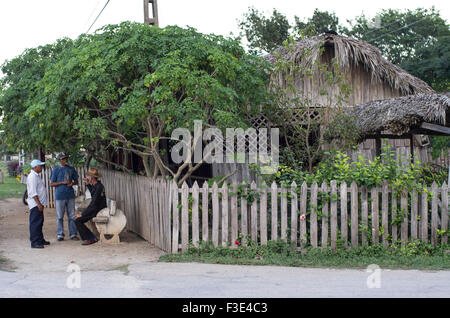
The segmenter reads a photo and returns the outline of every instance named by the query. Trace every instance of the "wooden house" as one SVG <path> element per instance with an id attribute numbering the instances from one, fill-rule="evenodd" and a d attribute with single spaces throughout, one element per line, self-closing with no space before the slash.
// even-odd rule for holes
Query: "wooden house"
<path id="1" fill-rule="evenodd" d="M 374 101 L 385 100 L 417 94 L 434 94 L 434 90 L 425 82 L 385 59 L 377 48 L 366 42 L 348 37 L 329 33 L 297 41 L 291 49 L 280 47 L 264 58 L 274 65 L 281 58 L 295 63 L 295 65 L 304 66 L 313 65 L 318 58 L 321 64 L 328 64 L 330 70 L 333 62 L 337 64 L 351 88 L 351 92 L 342 106 L 351 107 L 368 103 Z M 299 75 L 295 77 L 295 88 L 318 105 L 326 104 L 328 99 L 339 95 L 339 87 L 324 87 L 328 85 L 322 79 L 324 70 L 317 69 L 309 76 Z M 426 135 L 418 134 L 411 138 L 400 138 L 388 140 L 388 142 L 398 154 L 409 155 L 411 143 L 413 140 L 415 150 L 422 161 L 431 161 L 429 146 L 430 142 Z M 213 175 L 225 175 L 234 169 L 238 171 L 231 180 L 236 181 L 248 180 L 253 177 L 245 165 L 230 164 L 213 166 Z M 358 146 L 358 150 L 349 153 L 354 160 L 361 153 L 372 160 L 376 154 L 376 140 L 371 138 L 362 141 Z M 265 127 L 269 125 L 267 117 L 262 113 L 257 118 L 252 118 L 255 128 Z M 271 77 L 271 82 L 282 86 L 286 80 L 282 73 L 274 73 Z M 324 88 L 328 90 L 328 95 L 321 94 Z M 418 103 L 410 103 L 408 107 L 416 107 Z M 292 118 L 300 123 L 302 118 Z M 436 161 L 442 163 L 442 158 Z M 382 112 L 377 114 L 383 116 Z"/>

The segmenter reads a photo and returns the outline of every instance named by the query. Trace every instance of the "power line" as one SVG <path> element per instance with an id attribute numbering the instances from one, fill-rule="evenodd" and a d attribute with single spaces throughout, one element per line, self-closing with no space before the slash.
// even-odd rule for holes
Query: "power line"
<path id="1" fill-rule="evenodd" d="M 374 41 L 378 39 L 382 38 L 387 35 L 398 31 L 413 25 L 418 23 L 430 17 L 426 16 L 421 19 L 417 20 L 416 21 L 411 23 L 396 30 L 382 34 L 382 35 L 372 39 L 365 41 L 367 42 Z"/>
<path id="2" fill-rule="evenodd" d="M 89 33 L 90 30 L 95 23 L 98 19 L 106 7 L 110 1 L 111 0 L 107 0 L 106 4 L 104 6 L 100 12 L 97 16 L 96 18 L 89 28 L 86 33 Z"/>
<path id="3" fill-rule="evenodd" d="M 88 24 L 90 20 L 91 22 L 91 18 L 92 18 L 95 11 L 97 11 L 97 9 L 99 5 L 101 0 L 97 0 L 96 4 L 95 5 L 91 11 L 90 15 L 89 16 L 86 20 L 83 26 L 84 29 Z"/>

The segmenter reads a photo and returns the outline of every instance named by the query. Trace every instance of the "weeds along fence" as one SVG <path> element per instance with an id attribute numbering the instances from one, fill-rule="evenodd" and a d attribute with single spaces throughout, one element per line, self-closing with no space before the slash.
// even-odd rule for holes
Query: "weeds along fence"
<path id="1" fill-rule="evenodd" d="M 399 241 L 404 244 L 419 239 L 436 245 L 447 243 L 448 223 L 448 189 L 446 184 L 439 187 L 434 183 L 427 191 L 395 192 L 386 185 L 374 188 L 358 187 L 355 182 L 338 184 L 334 180 L 329 185 L 313 183 L 310 187 L 305 183 L 299 186 L 294 183 L 289 187 L 282 187 L 274 183 L 269 186 L 252 184 L 223 184 L 220 188 L 216 182 L 210 188 L 206 182 L 201 187 L 196 183 L 190 188 L 186 183 L 180 188 L 173 182 L 161 179 L 150 179 L 145 177 L 129 175 L 120 172 L 101 170 L 107 195 L 118 202 L 118 206 L 127 215 L 128 229 L 137 233 L 156 246 L 171 254 L 187 250 L 190 245 L 198 246 L 201 241 L 212 241 L 215 246 L 236 246 L 236 241 L 244 245 L 251 241 L 264 245 L 270 240 L 284 240 L 299 249 L 309 246 L 338 248 L 339 246 L 354 247 L 378 244 L 388 244 Z"/>

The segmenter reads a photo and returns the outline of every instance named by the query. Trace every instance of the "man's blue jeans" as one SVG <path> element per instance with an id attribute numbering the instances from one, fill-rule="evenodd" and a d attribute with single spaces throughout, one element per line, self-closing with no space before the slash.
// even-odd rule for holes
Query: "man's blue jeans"
<path id="1" fill-rule="evenodd" d="M 77 235 L 77 228 L 74 221 L 75 213 L 75 199 L 69 199 L 67 200 L 55 200 L 56 204 L 57 224 L 57 237 L 60 238 L 60 237 L 64 238 L 64 229 L 63 225 L 64 213 L 66 210 L 68 217 L 68 225 L 70 237 L 73 237 Z"/>

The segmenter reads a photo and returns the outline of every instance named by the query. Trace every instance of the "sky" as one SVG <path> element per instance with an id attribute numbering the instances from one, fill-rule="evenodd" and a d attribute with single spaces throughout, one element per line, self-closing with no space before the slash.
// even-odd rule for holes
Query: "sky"
<path id="1" fill-rule="evenodd" d="M 191 26 L 203 33 L 213 33 L 227 36 L 231 34 L 239 35 L 238 22 L 248 10 L 249 7 L 254 7 L 269 16 L 274 8 L 286 15 L 289 20 L 293 22 L 294 16 L 304 19 L 311 17 L 315 8 L 334 12 L 341 22 L 351 19 L 363 13 L 368 17 L 374 17 L 378 11 L 389 8 L 396 9 L 415 9 L 419 7 L 430 8 L 434 5 L 444 19 L 450 20 L 450 1 L 442 0 L 410 0 L 342 1 L 331 0 L 311 1 L 285 0 L 182 0 L 158 0 L 158 12 L 160 28 L 168 25 Z M 20 54 L 27 48 L 53 43 L 57 38 L 68 37 L 74 39 L 87 31 L 107 1 L 107 0 L 27 0 L 22 1 L 0 0 L 0 66 L 6 59 L 10 59 Z M 143 0 L 110 0 L 108 4 L 96 22 L 91 28 L 90 33 L 104 25 L 130 21 L 143 22 L 144 18 L 143 9 Z"/>

